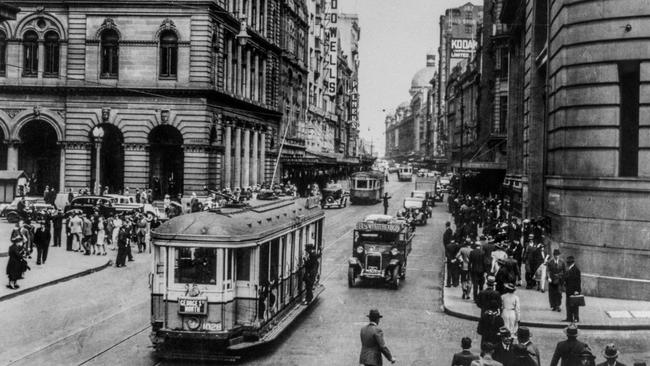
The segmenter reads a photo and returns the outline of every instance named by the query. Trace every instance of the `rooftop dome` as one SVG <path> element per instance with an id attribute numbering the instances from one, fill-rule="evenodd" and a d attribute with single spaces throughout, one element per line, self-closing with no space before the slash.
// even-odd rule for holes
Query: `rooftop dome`
<path id="1" fill-rule="evenodd" d="M 432 86 L 430 82 L 435 75 L 436 70 L 435 63 L 435 56 L 430 54 L 427 57 L 426 67 L 420 70 L 413 76 L 411 84 L 411 89 L 427 88 Z"/>

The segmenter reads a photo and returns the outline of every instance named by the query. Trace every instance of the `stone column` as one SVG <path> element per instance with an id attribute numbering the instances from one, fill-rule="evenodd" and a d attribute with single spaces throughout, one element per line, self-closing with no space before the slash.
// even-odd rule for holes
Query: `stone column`
<path id="1" fill-rule="evenodd" d="M 255 101 L 260 101 L 259 94 L 259 87 L 260 83 L 259 74 L 260 68 L 261 66 L 259 60 L 259 54 L 255 52 L 253 63 L 255 66 L 255 71 L 252 76 L 253 77 L 252 94 L 251 98 Z"/>
<path id="2" fill-rule="evenodd" d="M 225 127 L 224 139 L 225 147 L 224 157 L 223 186 L 227 188 L 230 188 L 232 184 L 232 128 L 230 122 L 231 121 L 227 121 Z"/>
<path id="3" fill-rule="evenodd" d="M 235 131 L 235 135 L 234 168 L 234 178 L 233 189 L 241 186 L 241 158 L 242 154 L 241 149 L 242 145 L 241 138 L 241 128 L 236 126 Z"/>
<path id="4" fill-rule="evenodd" d="M 66 174 L 65 176 L 66 156 L 66 149 L 65 144 L 61 143 L 59 144 L 60 150 L 59 155 L 60 153 L 59 182 L 59 192 L 64 194 L 65 190 L 65 184 L 66 184 L 65 180 Z"/>
<path id="5" fill-rule="evenodd" d="M 242 93 L 242 59 L 243 57 L 242 46 L 238 44 L 237 49 L 237 68 L 235 71 L 236 78 L 234 89 L 235 94 L 241 95 Z"/>
<path id="6" fill-rule="evenodd" d="M 250 185 L 254 185 L 258 184 L 258 178 L 259 172 L 258 168 L 259 164 L 258 163 L 259 155 L 258 151 L 259 145 L 259 134 L 257 128 L 253 129 L 252 142 L 252 151 L 251 162 L 250 181 Z"/>
<path id="7" fill-rule="evenodd" d="M 262 132 L 260 132 L 260 144 L 259 148 L 260 152 L 259 175 L 259 181 L 260 183 L 265 182 L 266 159 L 266 134 L 267 133 L 262 130 Z"/>
<path id="8" fill-rule="evenodd" d="M 7 170 L 11 171 L 15 171 L 18 170 L 18 160 L 19 152 L 18 154 L 19 143 L 15 141 L 12 141 L 8 143 L 7 154 Z"/>
<path id="9" fill-rule="evenodd" d="M 262 78 L 261 82 L 262 88 L 262 95 L 260 96 L 260 100 L 262 103 L 266 103 L 266 86 L 267 88 L 266 79 L 266 74 L 267 76 L 266 67 L 266 60 L 264 57 L 261 61 L 262 73 Z"/>
<path id="10" fill-rule="evenodd" d="M 45 57 L 45 46 L 43 41 L 39 41 L 38 44 L 38 59 L 37 61 L 38 65 L 38 69 L 37 74 L 38 78 L 42 78 L 43 77 L 45 62 L 44 63 Z"/>
<path id="11" fill-rule="evenodd" d="M 250 186 L 250 129 L 246 128 L 244 131 L 242 146 L 243 146 L 242 177 L 241 180 L 242 182 L 242 186 L 246 187 Z"/>
<path id="12" fill-rule="evenodd" d="M 260 20 L 260 15 L 262 11 L 262 10 L 260 7 L 260 0 L 254 0 L 256 3 L 256 7 L 257 11 L 256 16 L 257 19 L 255 19 L 256 28 L 255 30 L 259 32 L 262 27 L 262 26 L 259 20 Z M 252 25 L 252 21 L 251 19 L 251 23 Z"/>
<path id="13" fill-rule="evenodd" d="M 252 82 L 251 77 L 251 71 L 252 67 L 251 60 L 251 50 L 247 49 L 245 53 L 246 55 L 246 63 L 247 67 L 245 76 L 244 77 L 245 82 L 244 95 L 245 98 L 252 98 L 251 95 L 252 86 L 251 83 Z"/>
<path id="14" fill-rule="evenodd" d="M 232 53 L 232 39 L 228 39 L 226 43 L 226 49 L 228 53 L 225 62 L 228 64 L 223 68 L 228 71 L 224 74 L 225 84 L 225 90 L 232 92 L 234 91 L 232 83 L 232 75 L 234 71 L 232 67 L 232 60 L 234 55 Z"/>

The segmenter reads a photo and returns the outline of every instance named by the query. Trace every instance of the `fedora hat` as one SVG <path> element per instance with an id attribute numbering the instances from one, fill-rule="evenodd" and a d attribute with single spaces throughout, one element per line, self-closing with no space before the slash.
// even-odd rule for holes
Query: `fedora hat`
<path id="1" fill-rule="evenodd" d="M 509 329 L 505 327 L 501 327 L 499 330 L 499 335 L 502 337 L 510 337 L 511 335 L 511 333 Z"/>
<path id="2" fill-rule="evenodd" d="M 510 283 L 508 283 L 504 285 L 504 288 L 509 290 L 514 292 L 515 288 L 514 284 Z"/>
<path id="3" fill-rule="evenodd" d="M 495 277 L 493 276 L 487 276 L 487 284 L 490 285 L 494 285 L 495 283 Z"/>
<path id="4" fill-rule="evenodd" d="M 379 319 L 383 317 L 380 313 L 379 310 L 375 309 L 371 309 L 368 314 L 367 317 L 372 320 L 373 319 Z"/>
<path id="5" fill-rule="evenodd" d="M 615 345 L 616 344 L 611 343 L 607 344 L 603 352 L 603 356 L 608 359 L 617 358 L 620 354 L 620 353 Z"/>
<path id="6" fill-rule="evenodd" d="M 578 328 L 576 324 L 572 323 L 566 328 L 565 329 L 565 334 L 568 336 L 574 336 L 574 337 L 578 335 Z"/>
<path id="7" fill-rule="evenodd" d="M 572 256 L 568 256 L 566 259 L 566 263 L 569 264 L 574 263 L 575 261 L 574 257 Z"/>
<path id="8" fill-rule="evenodd" d="M 553 251 L 553 255 L 559 255 L 561 254 L 559 249 L 554 249 Z"/>
<path id="9" fill-rule="evenodd" d="M 525 339 L 529 339 L 531 335 L 529 328 L 522 326 L 520 326 L 517 331 L 517 337 L 520 338 Z"/>

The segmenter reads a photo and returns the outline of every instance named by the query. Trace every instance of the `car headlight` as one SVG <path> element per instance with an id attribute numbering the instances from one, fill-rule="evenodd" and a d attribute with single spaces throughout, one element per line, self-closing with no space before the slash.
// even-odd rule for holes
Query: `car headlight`
<path id="1" fill-rule="evenodd" d="M 200 321 L 198 318 L 194 317 L 190 317 L 186 319 L 186 323 L 187 327 L 191 330 L 197 330 L 200 326 Z"/>
<path id="2" fill-rule="evenodd" d="M 359 246 L 356 248 L 356 252 L 359 254 L 361 254 L 365 251 L 364 250 L 363 246 Z"/>
<path id="3" fill-rule="evenodd" d="M 397 248 L 392 248 L 390 252 L 393 256 L 396 256 L 399 252 Z"/>

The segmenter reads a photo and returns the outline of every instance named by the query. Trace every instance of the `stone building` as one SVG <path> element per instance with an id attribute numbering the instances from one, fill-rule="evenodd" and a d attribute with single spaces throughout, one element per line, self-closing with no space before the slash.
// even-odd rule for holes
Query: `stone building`
<path id="1" fill-rule="evenodd" d="M 650 300 L 650 274 L 643 269 L 650 258 L 650 245 L 646 233 L 650 230 L 648 194 L 650 171 L 647 101 L 650 97 L 647 86 L 650 65 L 647 61 L 650 55 L 645 18 L 650 14 L 648 3 L 629 0 L 608 0 L 599 2 L 597 7 L 589 2 L 506 1 L 501 15 L 503 23 L 520 23 L 512 31 L 513 44 L 526 45 L 510 51 L 518 65 L 511 67 L 511 88 L 520 87 L 522 112 L 515 111 L 522 119 L 513 123 L 522 123 L 523 146 L 522 155 L 522 197 L 524 213 L 530 216 L 545 215 L 551 218 L 551 245 L 559 246 L 564 255 L 574 255 L 582 271 L 583 289 L 586 294 Z"/>
<path id="2" fill-rule="evenodd" d="M 426 55 L 426 66 L 415 74 L 411 81 L 411 86 L 409 93 L 411 96 L 411 109 L 413 113 L 415 126 L 414 127 L 414 150 L 417 156 L 417 159 L 423 163 L 427 160 L 429 162 L 427 154 L 427 150 L 432 141 L 431 130 L 431 118 L 432 104 L 429 98 L 432 87 L 431 80 L 434 78 L 436 71 L 435 55 Z"/>
<path id="3" fill-rule="evenodd" d="M 444 15 L 440 16 L 440 35 L 438 51 L 438 71 L 436 108 L 437 112 L 436 121 L 439 140 L 435 141 L 434 151 L 443 151 L 448 155 L 448 141 L 449 133 L 446 118 L 447 114 L 445 105 L 447 84 L 450 73 L 459 62 L 472 58 L 475 52 L 476 44 L 476 35 L 477 29 L 483 20 L 483 7 L 469 2 L 459 7 L 447 9 Z"/>
<path id="4" fill-rule="evenodd" d="M 32 179 L 38 193 L 46 184 L 61 189 L 91 187 L 95 181 L 95 162 L 99 161 L 99 183 L 113 191 L 131 188 L 152 187 L 157 194 L 201 191 L 204 186 L 221 187 L 247 186 L 270 179 L 272 168 L 269 153 L 274 147 L 273 131 L 277 131 L 282 117 L 279 100 L 280 55 L 281 33 L 279 0 L 221 0 L 202 3 L 177 2 L 163 6 L 147 1 L 105 2 L 88 9 L 86 4 L 51 1 L 15 3 L 22 9 L 17 18 L 0 24 L 1 60 L 6 60 L 0 72 L 0 127 L 3 143 L 0 152 L 0 167 L 25 170 Z M 103 133 L 92 133 L 94 127 L 101 127 Z"/>

